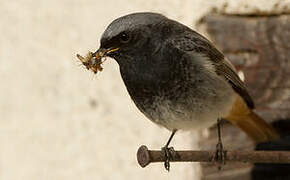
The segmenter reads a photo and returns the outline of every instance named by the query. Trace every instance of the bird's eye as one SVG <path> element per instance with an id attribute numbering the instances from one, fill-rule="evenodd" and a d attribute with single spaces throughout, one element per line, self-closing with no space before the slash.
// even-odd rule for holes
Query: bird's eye
<path id="1" fill-rule="evenodd" d="M 128 33 L 123 32 L 123 33 L 120 34 L 120 41 L 123 43 L 128 43 L 129 42 L 131 38 Z"/>

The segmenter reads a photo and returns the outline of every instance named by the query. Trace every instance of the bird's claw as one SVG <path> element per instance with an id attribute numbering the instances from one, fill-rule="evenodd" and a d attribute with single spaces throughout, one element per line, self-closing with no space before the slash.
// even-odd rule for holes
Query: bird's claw
<path id="1" fill-rule="evenodd" d="M 167 171 L 171 170 L 170 169 L 170 160 L 172 160 L 175 153 L 175 151 L 173 147 L 165 147 L 167 146 L 164 147 L 161 149 L 164 155 L 164 166 Z"/>
<path id="2" fill-rule="evenodd" d="M 214 161 L 217 162 L 218 166 L 218 169 L 221 170 L 222 165 L 226 164 L 225 163 L 225 156 L 224 152 L 225 153 L 223 149 L 223 146 L 221 142 L 218 142 L 216 146 L 216 150 L 215 154 Z"/>

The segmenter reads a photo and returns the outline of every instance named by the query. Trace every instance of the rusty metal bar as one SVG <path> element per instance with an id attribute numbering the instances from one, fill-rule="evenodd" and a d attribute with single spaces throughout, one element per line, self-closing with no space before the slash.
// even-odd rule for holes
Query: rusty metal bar
<path id="1" fill-rule="evenodd" d="M 247 163 L 290 163 L 290 151 L 224 151 L 224 157 L 226 162 L 231 162 L 235 161 Z M 214 162 L 215 156 L 216 151 L 175 151 L 175 152 L 169 162 Z M 138 162 L 141 167 L 146 167 L 148 164 L 158 162 L 164 162 L 164 155 L 162 151 L 154 150 L 148 150 L 147 146 L 142 145 L 138 150 L 137 154 L 137 158 Z"/>

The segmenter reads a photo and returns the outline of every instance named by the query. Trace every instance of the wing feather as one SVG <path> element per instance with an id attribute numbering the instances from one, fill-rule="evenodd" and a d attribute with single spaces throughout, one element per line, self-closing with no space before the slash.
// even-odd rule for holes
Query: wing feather
<path id="1" fill-rule="evenodd" d="M 194 31 L 189 31 L 184 33 L 181 37 L 177 38 L 174 39 L 172 43 L 173 43 L 175 47 L 181 50 L 186 52 L 199 53 L 205 55 L 212 61 L 218 75 L 224 77 L 230 84 L 236 93 L 238 93 L 244 100 L 248 106 L 252 109 L 254 108 L 254 103 L 251 97 L 248 92 L 246 87 L 242 80 L 238 76 L 234 67 L 224 56 L 220 51 L 216 49 L 212 43 L 204 37 L 198 33 Z"/>

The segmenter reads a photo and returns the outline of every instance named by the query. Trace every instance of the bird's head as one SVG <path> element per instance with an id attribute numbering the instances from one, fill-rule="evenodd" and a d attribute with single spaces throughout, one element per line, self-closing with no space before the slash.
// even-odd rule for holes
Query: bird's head
<path id="1" fill-rule="evenodd" d="M 134 63 L 133 61 L 144 58 L 153 52 L 158 50 L 160 43 L 160 39 L 162 39 L 164 35 L 164 28 L 160 29 L 163 23 L 169 20 L 164 16 L 160 14 L 154 13 L 134 13 L 119 18 L 113 21 L 107 28 L 104 32 L 101 38 L 100 48 L 93 54 L 95 55 L 101 52 L 103 56 L 108 56 L 113 58 L 117 61 L 120 66 L 130 63 Z"/>
<path id="2" fill-rule="evenodd" d="M 124 81 L 127 86 L 133 87 L 137 86 L 145 88 L 146 87 L 158 87 L 168 81 L 173 79 L 173 75 L 172 71 L 175 67 L 175 60 L 179 58 L 173 58 L 178 56 L 174 50 L 167 47 L 166 42 L 171 39 L 170 37 L 177 33 L 181 32 L 180 24 L 160 14 L 154 13 L 134 13 L 118 18 L 111 23 L 104 32 L 101 38 L 100 48 L 93 55 L 97 59 L 108 56 L 116 60 L 119 65 L 121 74 Z"/>

